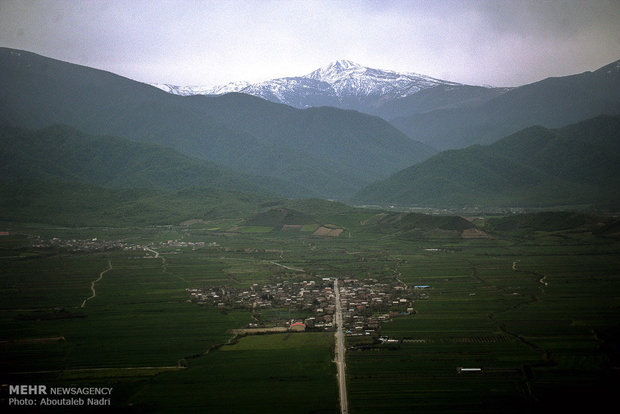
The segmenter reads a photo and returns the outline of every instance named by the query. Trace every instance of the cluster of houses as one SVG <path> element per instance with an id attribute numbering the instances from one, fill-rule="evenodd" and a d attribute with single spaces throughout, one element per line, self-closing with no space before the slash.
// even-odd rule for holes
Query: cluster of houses
<path id="1" fill-rule="evenodd" d="M 303 319 L 272 321 L 258 321 L 247 328 L 256 330 L 274 326 L 285 326 L 292 330 L 321 329 L 329 330 L 333 328 L 336 298 L 333 289 L 334 284 L 332 278 L 320 278 L 315 280 L 291 281 L 286 280 L 263 285 L 255 284 L 245 289 L 226 287 L 214 287 L 199 289 L 187 289 L 191 301 L 200 304 L 216 306 L 222 308 L 246 309 L 260 315 L 261 310 L 272 309 L 285 309 L 297 311 L 306 315 Z M 380 283 L 374 279 L 361 280 L 355 279 L 340 280 L 340 296 L 344 328 L 347 335 L 369 335 L 378 328 L 380 323 L 388 321 L 397 316 L 415 313 L 413 296 L 418 293 L 398 284 Z"/>
<path id="2" fill-rule="evenodd" d="M 195 250 L 196 249 L 202 248 L 206 245 L 210 247 L 216 247 L 219 245 L 215 242 L 206 244 L 202 241 L 200 242 L 190 242 L 174 240 L 168 240 L 166 241 L 160 242 L 158 246 L 154 246 L 152 247 L 170 248 L 174 248 L 189 247 Z"/>
<path id="3" fill-rule="evenodd" d="M 402 284 L 379 283 L 376 279 L 361 280 L 357 279 L 345 279 L 340 282 L 340 294 L 342 310 L 343 326 L 347 335 L 353 336 L 358 335 L 369 335 L 379 327 L 380 323 L 387 322 L 396 316 L 415 314 L 414 303 L 414 296 L 417 296 L 417 292 L 409 290 Z"/>
<path id="4" fill-rule="evenodd" d="M 95 252 L 124 249 L 127 249 L 135 245 L 118 241 L 110 241 L 100 240 L 96 238 L 80 240 L 74 239 L 65 240 L 57 238 L 45 239 L 39 237 L 39 236 L 35 236 L 31 246 L 38 248 L 53 248 L 67 250 L 71 252 Z"/>
<path id="5" fill-rule="evenodd" d="M 218 247 L 217 243 L 193 242 L 189 242 L 174 240 L 170 240 L 153 245 L 144 246 L 137 244 L 120 241 L 99 240 L 98 238 L 85 239 L 81 240 L 75 239 L 65 239 L 55 238 L 45 239 L 38 236 L 33 236 L 32 246 L 38 248 L 54 248 L 66 250 L 72 252 L 95 252 L 115 250 L 120 250 L 142 252 L 146 251 L 152 248 L 191 248 L 195 250 L 200 248 L 209 247 Z M 152 255 L 144 255 L 140 257 L 152 258 Z"/>
<path id="6" fill-rule="evenodd" d="M 304 311 L 308 316 L 304 320 L 284 321 L 279 321 L 280 324 L 287 324 L 291 326 L 296 323 L 302 323 L 309 328 L 329 328 L 333 326 L 333 315 L 335 311 L 335 296 L 333 292 L 333 282 L 328 277 L 316 280 L 291 281 L 287 280 L 264 285 L 253 284 L 250 288 L 244 289 L 225 287 L 214 287 L 203 289 L 187 289 L 193 302 L 227 308 L 245 309 L 256 312 L 267 309 L 276 308 Z M 295 324 L 295 330 L 299 330 L 300 326 Z M 252 327 L 256 327 L 255 323 Z"/>

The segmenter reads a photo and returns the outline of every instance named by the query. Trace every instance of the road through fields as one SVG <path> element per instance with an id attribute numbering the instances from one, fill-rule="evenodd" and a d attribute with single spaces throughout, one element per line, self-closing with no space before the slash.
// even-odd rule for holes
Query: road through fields
<path id="1" fill-rule="evenodd" d="M 338 375 L 340 395 L 341 414 L 345 414 L 348 413 L 348 407 L 346 383 L 345 356 L 344 335 L 342 323 L 342 313 L 338 283 L 338 279 L 334 279 L 334 287 L 336 306 L 336 321 L 337 327 L 336 334 L 336 361 L 338 369 Z"/>

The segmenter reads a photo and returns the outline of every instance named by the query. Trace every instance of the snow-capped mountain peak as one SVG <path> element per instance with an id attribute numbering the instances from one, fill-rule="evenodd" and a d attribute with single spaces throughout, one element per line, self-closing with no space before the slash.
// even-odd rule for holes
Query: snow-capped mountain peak
<path id="1" fill-rule="evenodd" d="M 339 60 L 334 62 L 333 62 L 326 66 L 318 69 L 305 76 L 306 78 L 330 82 L 336 79 L 340 78 L 344 75 L 357 71 L 367 69 L 356 63 L 349 60 Z"/>
<path id="2" fill-rule="evenodd" d="M 332 63 L 333 66 L 342 69 L 346 69 L 357 68 L 362 67 L 362 66 L 354 62 L 353 62 L 349 60 L 343 59 Z"/>
<path id="3" fill-rule="evenodd" d="M 317 70 L 305 76 L 305 78 L 326 82 L 333 88 L 340 97 L 351 96 L 374 96 L 380 98 L 394 98 L 407 96 L 416 93 L 420 90 L 439 85 L 455 85 L 455 83 L 444 81 L 413 73 L 404 73 L 388 70 L 384 70 L 365 67 L 349 60 L 339 60 Z"/>
<path id="4" fill-rule="evenodd" d="M 379 105 L 387 101 L 415 94 L 421 90 L 440 85 L 450 86 L 459 84 L 413 73 L 404 73 L 393 71 L 369 68 L 349 60 L 344 59 L 335 61 L 304 76 L 280 78 L 252 84 L 245 82 L 235 82 L 209 89 L 155 85 L 169 92 L 183 95 L 200 94 L 218 95 L 231 92 L 239 92 L 257 96 L 270 101 L 300 108 L 325 105 L 358 110 Z M 193 88 L 196 93 L 190 93 Z"/>

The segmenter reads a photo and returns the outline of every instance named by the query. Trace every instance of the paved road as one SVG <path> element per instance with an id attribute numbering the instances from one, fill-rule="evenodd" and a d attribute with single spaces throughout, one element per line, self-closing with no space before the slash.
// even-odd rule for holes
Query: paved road
<path id="1" fill-rule="evenodd" d="M 344 335 L 342 323 L 342 313 L 338 283 L 338 279 L 334 279 L 334 288 L 336 303 L 336 321 L 337 327 L 336 334 L 336 361 L 338 369 L 338 373 L 340 396 L 341 414 L 348 414 L 348 405 L 346 383 L 345 348 L 344 343 Z"/>

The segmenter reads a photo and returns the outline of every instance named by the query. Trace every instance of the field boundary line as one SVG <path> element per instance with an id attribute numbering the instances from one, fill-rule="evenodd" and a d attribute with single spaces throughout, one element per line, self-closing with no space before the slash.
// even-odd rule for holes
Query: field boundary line
<path id="1" fill-rule="evenodd" d="M 176 366 L 155 366 L 133 367 L 110 367 L 88 368 L 64 369 L 52 370 L 32 371 L 14 372 L 10 375 L 18 375 L 41 374 L 62 373 L 85 372 L 94 372 L 112 370 L 121 370 L 119 371 L 128 370 L 126 371 L 133 370 L 181 370 L 187 368 L 183 366 L 174 365 Z"/>

